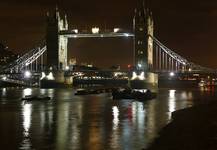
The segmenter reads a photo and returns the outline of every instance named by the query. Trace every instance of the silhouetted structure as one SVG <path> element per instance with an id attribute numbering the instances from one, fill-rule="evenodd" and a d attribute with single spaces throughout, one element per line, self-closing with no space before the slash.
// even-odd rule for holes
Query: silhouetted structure
<path id="1" fill-rule="evenodd" d="M 0 43 L 0 66 L 2 66 L 6 65 L 11 62 L 17 59 L 18 55 L 16 55 L 16 54 L 9 50 L 8 49 L 7 47 Z"/>

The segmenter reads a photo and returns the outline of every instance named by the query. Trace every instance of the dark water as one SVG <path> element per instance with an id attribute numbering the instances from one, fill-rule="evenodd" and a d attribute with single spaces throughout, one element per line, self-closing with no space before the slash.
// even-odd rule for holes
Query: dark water
<path id="1" fill-rule="evenodd" d="M 0 143 L 1 149 L 56 149 L 60 150 L 71 149 L 89 149 L 93 150 L 104 149 L 123 149 L 128 150 L 146 148 L 148 143 L 150 143 L 156 136 L 158 131 L 170 121 L 172 112 L 176 110 L 188 107 L 200 102 L 208 100 L 215 97 L 214 89 L 159 89 L 158 96 L 155 100 L 148 101 L 144 103 L 135 101 L 127 100 L 116 101 L 112 100 L 109 94 L 105 94 L 88 96 L 74 96 L 74 89 L 32 89 L 4 88 L 0 90 Z M 36 101 L 25 103 L 20 100 L 21 97 L 34 94 L 52 96 L 53 100 L 44 102 Z"/>

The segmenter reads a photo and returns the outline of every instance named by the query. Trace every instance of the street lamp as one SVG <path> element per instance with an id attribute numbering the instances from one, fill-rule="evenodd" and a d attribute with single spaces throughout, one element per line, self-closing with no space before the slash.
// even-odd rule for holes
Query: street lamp
<path id="1" fill-rule="evenodd" d="M 170 72 L 170 74 L 168 74 L 172 77 L 175 76 L 174 72 Z"/>
<path id="2" fill-rule="evenodd" d="M 1 78 L 3 79 L 1 80 L 7 80 L 7 77 L 5 76 Z"/>
<path id="3" fill-rule="evenodd" d="M 69 66 L 66 66 L 65 69 L 66 70 L 68 71 L 70 68 Z"/>
<path id="4" fill-rule="evenodd" d="M 30 71 L 25 71 L 24 74 L 24 78 L 28 78 L 27 79 L 31 77 L 31 75 L 32 75 Z"/>

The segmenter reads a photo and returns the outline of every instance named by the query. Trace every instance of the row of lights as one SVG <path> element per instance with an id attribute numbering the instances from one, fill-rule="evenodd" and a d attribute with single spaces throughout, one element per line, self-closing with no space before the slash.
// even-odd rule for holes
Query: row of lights
<path id="1" fill-rule="evenodd" d="M 31 78 L 32 74 L 30 71 L 25 71 L 24 74 L 23 74 L 25 79 L 27 79 Z M 8 79 L 6 78 L 8 77 L 4 76 L 3 75 L 2 80 L 6 81 Z"/>
<path id="2" fill-rule="evenodd" d="M 98 34 L 100 30 L 101 29 L 97 27 L 93 27 L 95 28 L 91 28 L 93 29 L 91 30 L 93 34 Z M 115 33 L 119 32 L 120 30 L 120 28 L 114 28 L 113 31 Z M 72 31 L 77 34 L 78 34 L 79 30 L 78 32 L 78 29 L 73 29 Z M 129 36 L 129 34 L 125 35 L 128 36 Z"/>

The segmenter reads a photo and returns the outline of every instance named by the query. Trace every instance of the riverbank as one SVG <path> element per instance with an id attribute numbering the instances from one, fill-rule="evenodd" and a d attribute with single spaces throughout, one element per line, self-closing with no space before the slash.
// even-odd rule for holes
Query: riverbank
<path id="1" fill-rule="evenodd" d="M 217 148 L 217 101 L 213 101 L 208 103 L 195 106 L 194 107 L 176 111 L 172 115 L 173 121 L 163 128 L 159 134 L 159 138 L 158 136 L 153 143 L 146 149 L 149 150 L 216 150 Z"/>

